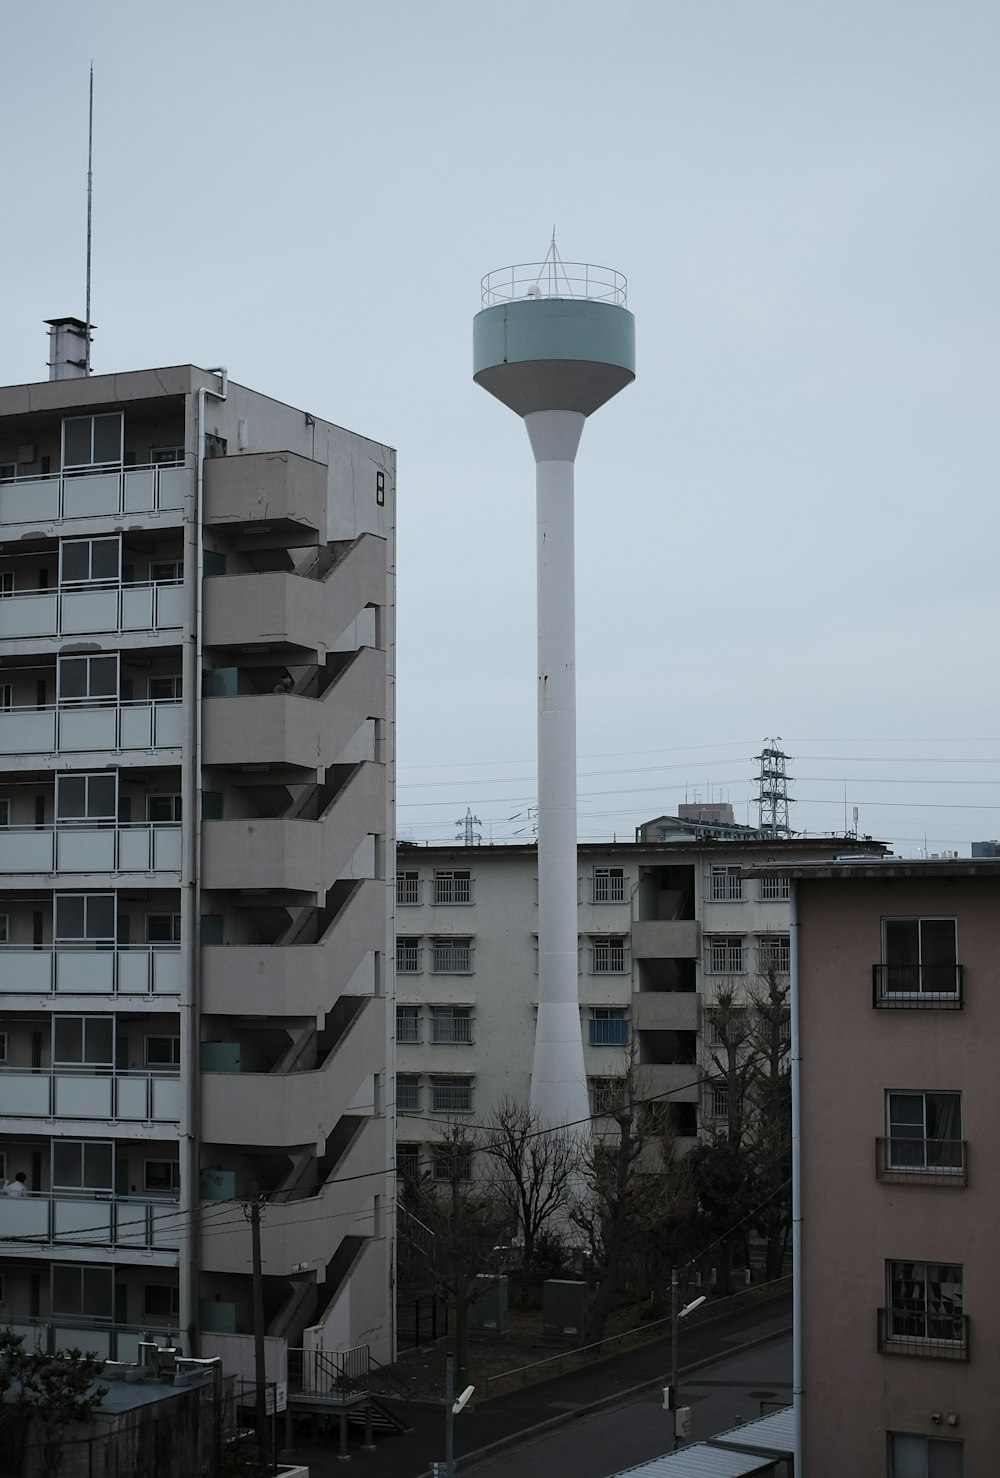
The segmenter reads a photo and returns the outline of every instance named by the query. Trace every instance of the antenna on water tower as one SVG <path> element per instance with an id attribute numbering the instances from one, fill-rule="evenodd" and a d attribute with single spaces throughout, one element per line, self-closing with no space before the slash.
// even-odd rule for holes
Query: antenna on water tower
<path id="1" fill-rule="evenodd" d="M 482 281 L 482 308 L 473 321 L 474 381 L 523 418 L 536 464 L 537 550 L 538 944 L 538 1002 L 530 1100 L 543 1124 L 587 1123 L 590 1115 L 580 1021 L 578 978 L 574 515 L 574 462 L 586 418 L 635 379 L 634 317 L 626 308 L 626 278 L 614 269 L 561 260 L 553 234 L 545 261 L 490 271 Z"/>

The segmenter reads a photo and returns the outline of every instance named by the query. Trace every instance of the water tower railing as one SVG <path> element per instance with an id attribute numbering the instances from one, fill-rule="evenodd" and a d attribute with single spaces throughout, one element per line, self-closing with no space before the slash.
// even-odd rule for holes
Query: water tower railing
<path id="1" fill-rule="evenodd" d="M 526 299 L 573 299 L 597 301 L 625 307 L 627 299 L 627 279 L 622 273 L 604 266 L 584 263 L 553 261 L 549 259 L 544 262 L 517 264 L 489 272 L 482 280 L 482 306 L 486 308 Z"/>

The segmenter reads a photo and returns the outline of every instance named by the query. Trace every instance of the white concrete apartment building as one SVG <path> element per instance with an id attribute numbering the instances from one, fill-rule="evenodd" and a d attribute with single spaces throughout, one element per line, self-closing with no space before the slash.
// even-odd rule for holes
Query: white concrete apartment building
<path id="1" fill-rule="evenodd" d="M 75 1345 L 131 1360 L 145 1331 L 194 1353 L 247 1352 L 253 1331 L 250 1231 L 240 1203 L 261 1195 L 265 1333 L 292 1346 L 319 1340 L 330 1350 L 368 1343 L 382 1359 L 391 1348 L 391 1013 L 392 738 L 394 455 L 390 449 L 192 365 L 84 378 L 59 345 L 82 340 L 83 324 L 57 323 L 53 379 L 0 389 L 0 1172 L 16 1186 L 0 1197 L 0 1320 L 48 1349 Z"/>
<path id="2" fill-rule="evenodd" d="M 825 838 L 765 839 L 739 826 L 721 841 L 706 827 L 666 816 L 639 831 L 679 838 L 579 846 L 579 988 L 585 1063 L 592 1111 L 597 1116 L 634 1049 L 645 1092 L 669 1095 L 671 1127 L 682 1148 L 692 1145 L 703 1127 L 726 1116 L 726 1094 L 704 1082 L 703 1011 L 722 983 L 750 982 L 762 968 L 788 969 L 789 910 L 787 878 L 743 879 L 742 869 L 754 862 L 829 858 L 847 850 L 883 853 L 882 844 Z M 448 1121 L 483 1122 L 503 1094 L 528 1102 L 536 999 L 537 878 L 535 846 L 400 846 L 397 851 L 396 920 L 397 1166 L 435 1170 L 433 1146 Z"/>

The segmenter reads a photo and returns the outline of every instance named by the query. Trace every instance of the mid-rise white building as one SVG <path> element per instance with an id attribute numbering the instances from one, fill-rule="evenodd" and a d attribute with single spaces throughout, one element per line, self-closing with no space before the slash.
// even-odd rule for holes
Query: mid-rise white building
<path id="1" fill-rule="evenodd" d="M 393 450 L 192 365 L 86 377 L 81 363 L 84 325 L 65 319 L 54 326 L 53 378 L 0 389 L 0 1169 L 11 1186 L 0 1198 L 1 1319 L 44 1348 L 74 1345 L 129 1360 L 146 1330 L 195 1354 L 248 1347 L 253 1329 L 249 1227 L 241 1203 L 262 1196 L 265 1333 L 293 1346 L 315 1337 L 330 1350 L 368 1342 L 383 1359 L 391 1347 L 391 986 L 393 718 L 391 686 L 395 461 Z"/>

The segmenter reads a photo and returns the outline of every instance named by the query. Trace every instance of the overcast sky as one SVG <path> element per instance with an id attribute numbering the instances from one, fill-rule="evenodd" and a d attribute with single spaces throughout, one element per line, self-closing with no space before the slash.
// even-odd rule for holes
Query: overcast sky
<path id="1" fill-rule="evenodd" d="M 398 447 L 400 834 L 446 841 L 468 805 L 496 841 L 513 834 L 534 794 L 534 474 L 524 428 L 471 381 L 471 323 L 487 269 L 542 258 L 554 223 L 562 257 L 611 265 L 627 274 L 637 333 L 638 379 L 586 427 L 577 465 L 578 669 L 581 838 L 631 835 L 636 823 L 689 799 L 727 796 L 744 820 L 764 736 L 779 735 L 793 762 L 796 827 L 830 832 L 857 803 L 861 828 L 913 853 L 1000 835 L 1000 722 L 996 412 L 1000 350 L 1000 8 L 991 0 L 653 0 L 597 5 L 584 0 L 295 0 L 140 3 L 2 3 L 3 190 L 1 384 L 46 377 L 43 318 L 83 312 L 87 62 L 95 59 L 94 371 L 177 363 L 227 364 L 233 378 Z"/>

